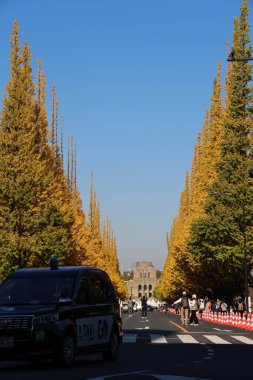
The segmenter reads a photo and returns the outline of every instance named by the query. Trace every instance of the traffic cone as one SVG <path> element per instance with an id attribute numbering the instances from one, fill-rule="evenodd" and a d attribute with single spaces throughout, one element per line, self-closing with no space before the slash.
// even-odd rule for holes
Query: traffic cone
<path id="1" fill-rule="evenodd" d="M 245 312 L 243 315 L 241 326 L 241 328 L 245 329 L 246 327 L 246 321 Z"/>
<path id="2" fill-rule="evenodd" d="M 237 314 L 235 314 L 234 322 L 234 326 L 237 327 L 239 327 L 239 315 Z"/>
<path id="3" fill-rule="evenodd" d="M 251 315 L 251 322 L 250 327 L 250 331 L 253 331 L 253 315 Z"/>
<path id="4" fill-rule="evenodd" d="M 251 327 L 251 316 L 248 312 L 247 317 L 247 319 L 245 329 L 249 331 L 250 331 Z"/>
<path id="5" fill-rule="evenodd" d="M 235 314 L 235 327 L 238 327 L 239 323 L 239 316 L 236 312 Z"/>
<path id="6" fill-rule="evenodd" d="M 237 327 L 242 328 L 243 324 L 243 314 L 242 317 L 239 313 L 239 326 Z"/>
<path id="7" fill-rule="evenodd" d="M 229 314 L 229 320 L 228 324 L 231 326 L 234 326 L 234 314 L 235 313 L 231 312 Z"/>
<path id="8" fill-rule="evenodd" d="M 242 317 L 241 314 L 238 314 L 239 322 L 237 326 L 239 328 L 243 328 L 243 321 L 244 313 Z"/>
<path id="9" fill-rule="evenodd" d="M 232 315 L 231 319 L 232 318 L 231 320 L 232 326 L 235 326 L 236 322 L 236 315 L 233 311 L 231 315 Z"/>

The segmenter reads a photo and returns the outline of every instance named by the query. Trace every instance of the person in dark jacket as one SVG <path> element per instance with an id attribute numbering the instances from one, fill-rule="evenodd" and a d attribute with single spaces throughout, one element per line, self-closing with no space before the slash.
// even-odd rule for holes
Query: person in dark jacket
<path id="1" fill-rule="evenodd" d="M 147 300 L 145 296 L 144 295 L 141 299 L 142 313 L 142 318 L 146 318 L 147 316 Z"/>

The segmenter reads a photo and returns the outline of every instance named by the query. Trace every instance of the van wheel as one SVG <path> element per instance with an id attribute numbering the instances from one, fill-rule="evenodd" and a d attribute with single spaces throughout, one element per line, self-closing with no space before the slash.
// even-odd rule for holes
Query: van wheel
<path id="1" fill-rule="evenodd" d="M 112 331 L 109 343 L 107 348 L 106 351 L 103 352 L 103 357 L 105 361 L 115 361 L 117 358 L 119 350 L 119 342 L 118 337 L 115 331 L 113 329 Z"/>
<path id="2" fill-rule="evenodd" d="M 72 364 L 75 358 L 75 344 L 74 340 L 73 335 L 70 334 L 66 334 L 61 341 L 58 347 L 57 353 L 56 354 L 55 361 L 62 366 L 66 367 L 70 367 Z"/>

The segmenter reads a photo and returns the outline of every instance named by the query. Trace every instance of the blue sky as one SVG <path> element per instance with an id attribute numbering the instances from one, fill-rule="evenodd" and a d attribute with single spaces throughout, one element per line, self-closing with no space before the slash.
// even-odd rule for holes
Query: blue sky
<path id="1" fill-rule="evenodd" d="M 32 49 L 34 73 L 37 69 L 37 61 L 41 57 L 47 80 L 47 97 L 48 111 L 51 116 L 51 87 L 55 84 L 59 103 L 59 118 L 63 122 L 65 146 L 69 135 L 74 136 L 77 146 L 77 178 L 85 212 L 87 210 L 91 170 L 94 174 L 94 184 L 100 203 L 102 220 L 109 216 L 117 241 L 120 268 L 130 269 L 136 261 L 149 260 L 159 269 L 163 268 L 167 254 L 166 235 L 178 210 L 180 194 L 184 186 L 185 174 L 190 168 L 197 134 L 202 128 L 206 110 L 209 106 L 213 83 L 218 61 L 222 63 L 223 77 L 225 73 L 227 50 L 226 44 L 231 42 L 234 18 L 240 15 L 241 0 L 34 0 L 0 0 L 0 88 L 1 100 L 9 75 L 9 38 L 14 20 L 19 21 L 21 42 L 27 41 Z M 253 1 L 249 0 L 251 25 L 253 14 Z"/>

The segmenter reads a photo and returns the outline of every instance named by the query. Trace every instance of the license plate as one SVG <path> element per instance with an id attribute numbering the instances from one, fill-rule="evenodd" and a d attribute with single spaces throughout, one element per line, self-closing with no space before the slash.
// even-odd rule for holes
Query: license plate
<path id="1" fill-rule="evenodd" d="M 0 336 L 0 348 L 13 348 L 14 346 L 14 337 L 10 336 Z"/>

